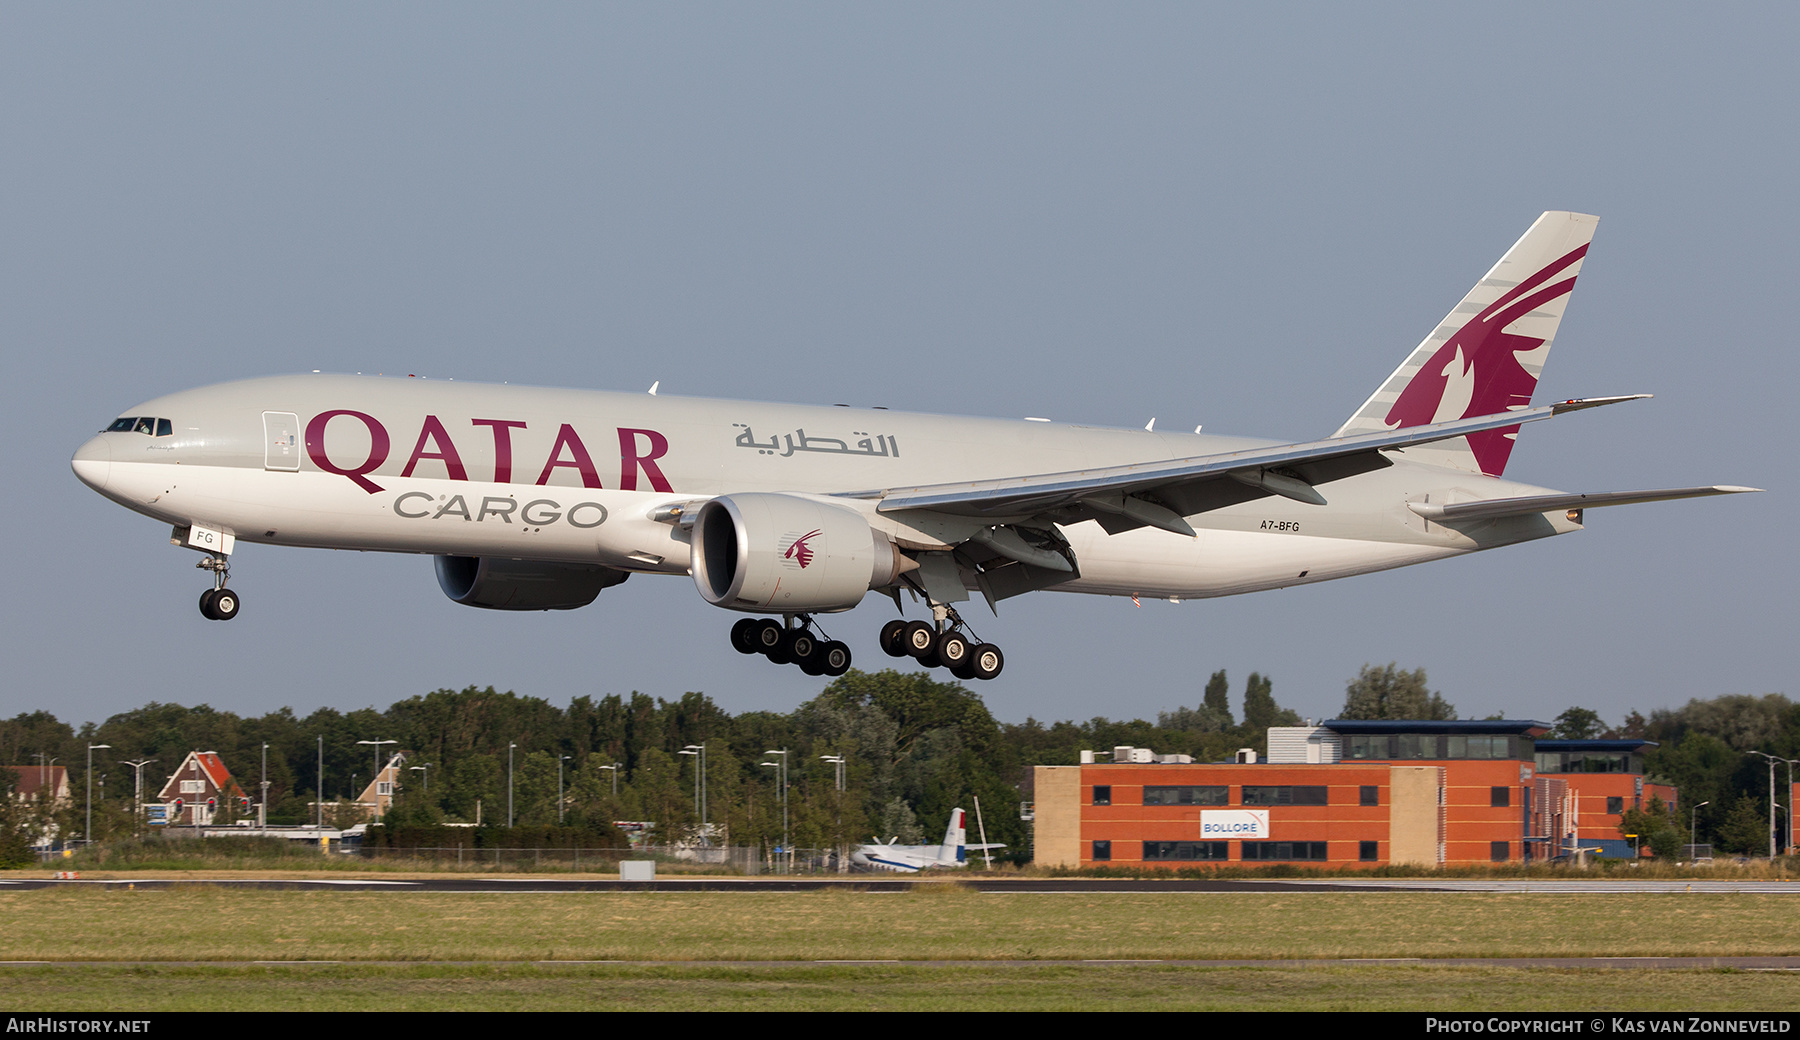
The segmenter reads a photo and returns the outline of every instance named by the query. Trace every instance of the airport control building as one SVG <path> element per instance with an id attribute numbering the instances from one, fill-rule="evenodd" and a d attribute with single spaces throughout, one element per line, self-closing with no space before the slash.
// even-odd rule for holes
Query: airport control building
<path id="1" fill-rule="evenodd" d="M 1331 720 L 1317 726 L 1270 728 L 1267 760 L 1204 764 L 1134 748 L 1114 748 L 1111 761 L 1065 766 L 1035 767 L 1035 862 L 1041 865 L 1164 867 L 1290 863 L 1330 868 L 1544 861 L 1576 853 L 1629 856 L 1632 847 L 1618 829 L 1625 810 L 1657 797 L 1674 812 L 1676 789 L 1646 781 L 1643 753 L 1655 744 L 1639 740 L 1539 740 L 1551 727 L 1536 721 Z"/>

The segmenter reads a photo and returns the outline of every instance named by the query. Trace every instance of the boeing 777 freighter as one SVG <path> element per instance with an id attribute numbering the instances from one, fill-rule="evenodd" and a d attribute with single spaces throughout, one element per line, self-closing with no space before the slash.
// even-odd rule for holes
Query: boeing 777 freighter
<path id="1" fill-rule="evenodd" d="M 1532 406 L 1530 401 L 1597 224 L 1591 215 L 1546 212 L 1331 437 L 1296 443 L 1057 423 L 425 380 L 312 374 L 239 381 L 163 396 L 130 409 L 74 454 L 75 474 L 106 497 L 173 527 L 172 542 L 201 552 L 214 580 L 199 601 L 204 616 L 224 621 L 239 613 L 240 597 L 226 582 L 236 542 L 434 554 L 440 587 L 456 603 L 507 610 L 575 609 L 636 573 L 689 575 L 707 604 L 750 614 L 730 630 L 735 647 L 818 674 L 841 675 L 851 664 L 847 646 L 816 635 L 815 616 L 854 608 L 871 592 L 928 606 L 930 620 L 890 620 L 880 631 L 881 648 L 969 678 L 994 678 L 1004 665 L 999 647 L 973 639 L 958 608 L 975 591 L 990 605 L 1033 590 L 1177 598 L 1216 597 L 1346 577 L 1577 531 L 1594 507 L 1756 490 L 1731 485 L 1569 494 L 1511 482 L 1503 474 L 1520 425 L 1632 398 L 1604 397 Z"/>

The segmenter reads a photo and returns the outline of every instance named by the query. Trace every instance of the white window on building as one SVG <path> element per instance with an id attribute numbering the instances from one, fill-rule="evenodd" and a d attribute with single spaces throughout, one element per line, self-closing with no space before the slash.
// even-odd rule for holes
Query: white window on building
<path id="1" fill-rule="evenodd" d="M 180 782 L 180 791 L 183 795 L 204 793 L 204 782 L 200 780 L 184 780 Z"/>
<path id="2" fill-rule="evenodd" d="M 382 781 L 377 783 L 377 792 L 378 796 L 391 796 L 393 785 L 391 781 Z"/>

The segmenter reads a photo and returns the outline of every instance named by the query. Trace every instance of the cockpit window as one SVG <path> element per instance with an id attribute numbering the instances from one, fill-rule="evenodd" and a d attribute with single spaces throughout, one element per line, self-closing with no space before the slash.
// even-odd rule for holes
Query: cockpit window
<path id="1" fill-rule="evenodd" d="M 172 421 L 166 418 L 152 417 L 121 417 L 112 422 L 104 432 L 135 432 L 157 437 L 172 436 Z"/>

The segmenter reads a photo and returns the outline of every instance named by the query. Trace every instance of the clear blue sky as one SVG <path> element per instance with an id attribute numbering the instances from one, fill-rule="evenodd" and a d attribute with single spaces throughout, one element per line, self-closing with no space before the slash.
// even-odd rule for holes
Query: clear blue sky
<path id="1" fill-rule="evenodd" d="M 563 703 L 576 694 L 706 692 L 729 710 L 790 709 L 822 682 L 733 653 L 724 635 L 734 616 L 706 606 L 686 580 L 637 578 L 583 611 L 515 616 L 454 606 L 438 592 L 428 558 L 248 547 L 233 561 L 245 613 L 230 625 L 203 622 L 193 605 L 205 578 L 159 525 L 93 495 L 68 472 L 72 449 L 114 415 L 151 395 L 229 378 L 324 369 L 744 397 L 1143 425 L 1301 439 L 1331 432 L 1543 209 L 1578 209 L 1603 218 L 1537 398 L 1654 391 L 1657 398 L 1526 429 L 1507 473 L 1550 488 L 1604 490 L 1722 482 L 1767 486 L 1767 495 L 1600 510 L 1578 536 L 1327 585 L 1182 605 L 1042 594 L 1008 602 L 976 628 L 1008 651 L 1007 674 L 978 689 L 1001 719 L 1135 717 L 1195 702 L 1212 669 L 1272 674 L 1278 701 L 1307 715 L 1332 715 L 1364 661 L 1418 666 L 1463 714 L 1550 718 L 1572 703 L 1618 717 L 1716 694 L 1789 691 L 1795 611 L 1793 349 L 1800 10 L 1790 5 L 709 5 L 55 4 L 0 7 L 0 318 L 11 561 L 0 621 L 7 715 L 43 708 L 78 724 L 159 699 L 239 711 L 378 705 L 435 688 L 490 684 Z M 879 605 L 826 622 L 872 667 Z"/>

